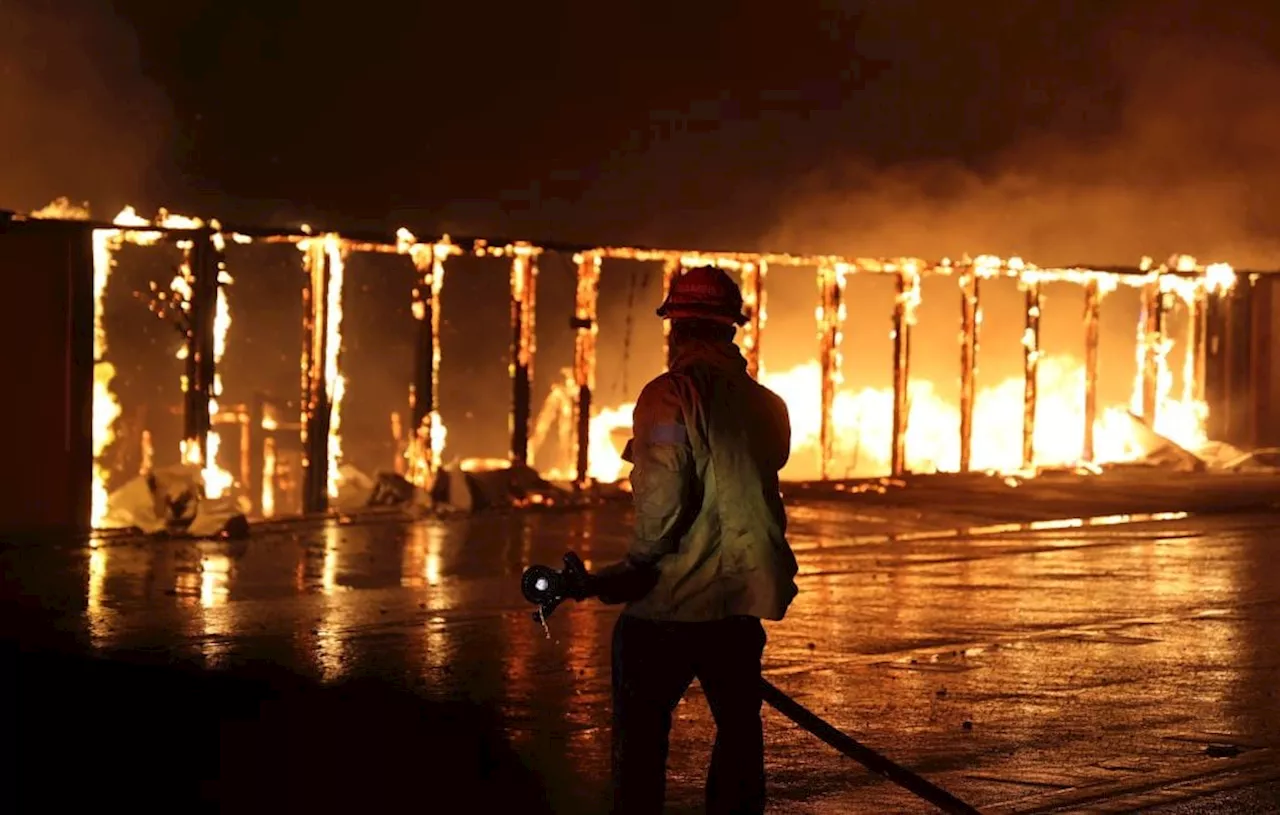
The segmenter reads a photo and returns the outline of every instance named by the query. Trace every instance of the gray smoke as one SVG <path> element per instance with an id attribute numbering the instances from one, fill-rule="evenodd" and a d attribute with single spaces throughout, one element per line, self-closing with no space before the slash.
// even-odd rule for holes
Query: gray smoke
<path id="1" fill-rule="evenodd" d="M 165 95 L 142 74 L 132 29 L 101 3 L 59 2 L 22 2 L 0 0 L 0 154 L 6 157 L 4 172 L 0 172 L 0 209 L 31 211 L 62 195 L 76 203 L 89 202 L 95 217 L 110 218 L 125 203 L 136 202 L 145 210 L 143 199 L 156 172 L 171 128 L 172 115 Z"/>
<path id="2" fill-rule="evenodd" d="M 1259 49 L 1192 40 L 1152 44 L 1136 39 L 1114 40 L 1111 58 L 1123 92 L 1118 118 L 1093 132 L 1071 121 L 1022 139 L 980 170 L 945 161 L 877 168 L 855 157 L 805 178 L 786 200 L 770 244 L 864 256 L 914 255 L 931 259 L 964 254 L 1018 254 L 1036 264 L 1136 264 L 1143 255 L 1162 260 L 1175 253 L 1191 253 L 1203 262 L 1221 260 L 1246 269 L 1280 268 L 1280 233 L 1274 213 L 1280 212 L 1280 68 Z M 1076 109 L 1064 98 L 1062 109 Z"/>

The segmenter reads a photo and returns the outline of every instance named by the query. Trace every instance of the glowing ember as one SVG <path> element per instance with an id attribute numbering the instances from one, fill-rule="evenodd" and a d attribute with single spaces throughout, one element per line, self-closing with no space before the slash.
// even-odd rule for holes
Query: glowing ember
<path id="1" fill-rule="evenodd" d="M 434 462 L 440 462 L 446 442 L 447 434 L 447 429 L 442 421 L 438 412 L 434 411 L 430 414 L 432 447 L 432 457 Z"/>
<path id="2" fill-rule="evenodd" d="M 140 445 L 141 461 L 139 467 L 139 474 L 144 476 L 152 472 L 154 468 L 154 446 L 150 430 L 143 430 L 141 433 Z"/>
<path id="3" fill-rule="evenodd" d="M 507 459 L 476 457 L 461 459 L 458 464 L 459 471 L 466 472 L 491 471 L 510 469 L 512 463 Z"/>
<path id="4" fill-rule="evenodd" d="M 262 515 L 269 518 L 274 516 L 275 512 L 276 446 L 274 438 L 268 438 L 264 440 L 263 457 L 263 470 L 262 493 L 260 501 Z M 262 425 L 266 426 L 265 419 Z"/>

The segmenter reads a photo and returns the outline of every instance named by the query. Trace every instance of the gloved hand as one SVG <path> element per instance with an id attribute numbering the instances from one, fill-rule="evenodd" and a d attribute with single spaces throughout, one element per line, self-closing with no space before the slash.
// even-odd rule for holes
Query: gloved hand
<path id="1" fill-rule="evenodd" d="M 607 604 L 619 604 L 641 599 L 652 589 L 660 574 L 655 564 L 641 563 L 627 559 L 606 567 L 595 575 L 588 573 L 581 559 L 572 551 L 564 555 L 564 568 L 561 573 L 563 596 L 578 602 L 595 597 Z"/>
<path id="2" fill-rule="evenodd" d="M 659 572 L 655 564 L 641 563 L 628 559 L 602 569 L 597 575 L 589 577 L 588 596 L 597 596 L 602 602 L 612 605 L 640 600 L 651 591 L 658 579 Z"/>
<path id="3" fill-rule="evenodd" d="M 565 555 L 564 560 L 565 567 L 563 572 L 565 596 L 579 602 L 594 596 L 594 583 L 593 579 L 576 553 L 570 552 Z"/>

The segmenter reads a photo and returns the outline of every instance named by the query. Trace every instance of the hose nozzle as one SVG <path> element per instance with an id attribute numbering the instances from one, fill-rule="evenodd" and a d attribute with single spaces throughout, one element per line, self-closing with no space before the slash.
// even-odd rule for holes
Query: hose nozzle
<path id="1" fill-rule="evenodd" d="M 538 606 L 539 610 L 533 613 L 533 620 L 540 622 L 545 621 L 564 600 L 576 594 L 580 596 L 588 580 L 588 575 L 582 560 L 572 551 L 563 556 L 563 570 L 557 571 L 546 565 L 535 565 L 526 569 L 522 577 L 522 593 L 526 600 Z"/>

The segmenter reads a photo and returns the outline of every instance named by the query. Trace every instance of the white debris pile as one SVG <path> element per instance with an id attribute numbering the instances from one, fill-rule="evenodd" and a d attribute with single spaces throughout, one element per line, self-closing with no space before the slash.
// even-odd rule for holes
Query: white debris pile
<path id="1" fill-rule="evenodd" d="M 1210 441 L 1189 449 L 1154 431 L 1138 417 L 1130 413 L 1138 455 L 1133 461 L 1120 464 L 1103 465 L 1108 467 L 1149 466 L 1183 472 L 1214 472 L 1229 473 L 1252 472 L 1280 473 L 1280 448 L 1263 448 L 1250 451 L 1221 441 Z"/>
<path id="2" fill-rule="evenodd" d="M 331 506 L 340 512 L 348 513 L 369 507 L 395 507 L 429 509 L 432 503 L 428 493 L 398 474 L 380 471 L 371 476 L 346 463 L 339 467 L 337 482 L 338 495 L 330 501 Z"/>
<path id="3" fill-rule="evenodd" d="M 1280 448 L 1263 448 L 1247 450 L 1222 442 L 1211 442 L 1196 450 L 1196 454 L 1205 461 L 1210 470 L 1225 472 L 1250 472 L 1273 473 L 1280 472 Z"/>
<path id="4" fill-rule="evenodd" d="M 572 491 L 558 487 L 540 476 L 536 471 L 527 466 L 514 466 L 508 461 L 497 459 L 466 459 L 450 463 L 439 471 L 432 486 L 431 497 L 437 510 L 448 513 L 471 513 L 487 509 L 539 505 L 547 506 L 569 502 L 573 497 Z"/>

